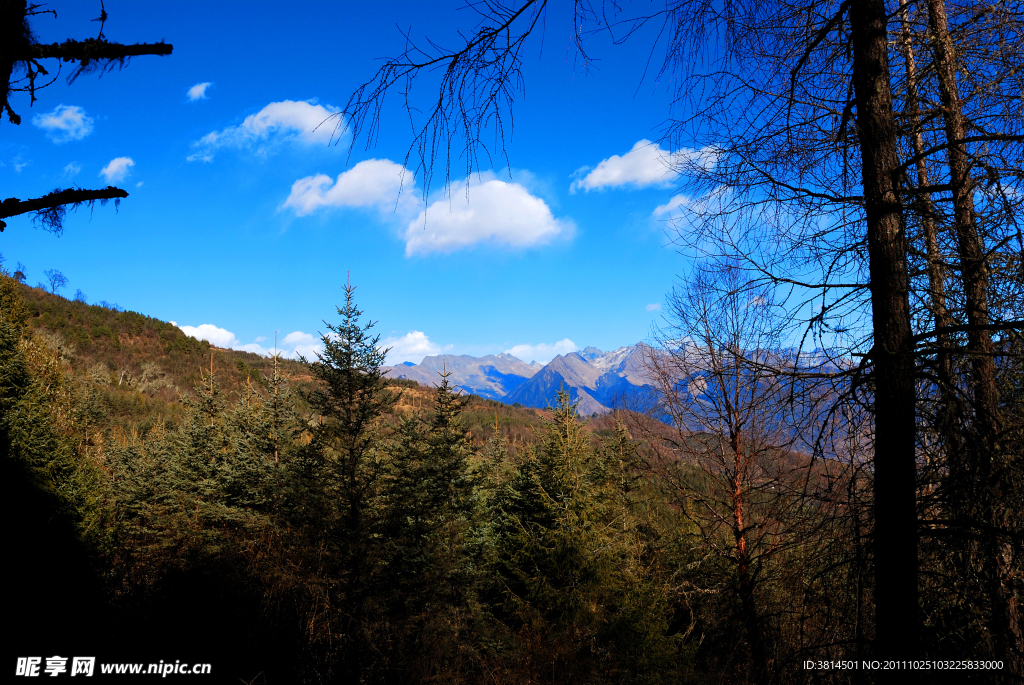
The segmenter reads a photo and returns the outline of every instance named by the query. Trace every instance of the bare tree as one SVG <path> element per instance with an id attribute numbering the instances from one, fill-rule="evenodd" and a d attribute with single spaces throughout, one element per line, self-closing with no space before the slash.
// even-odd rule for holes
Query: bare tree
<path id="1" fill-rule="evenodd" d="M 56 295 L 59 289 L 66 287 L 68 280 L 59 270 L 53 269 L 49 269 L 43 272 L 48 281 L 50 292 Z"/>
<path id="2" fill-rule="evenodd" d="M 768 586 L 780 584 L 786 560 L 815 557 L 832 517 L 836 497 L 822 495 L 822 485 L 831 485 L 845 474 L 843 462 L 832 460 L 815 464 L 804 441 L 820 421 L 822 408 L 830 403 L 827 393 L 797 372 L 796 359 L 781 349 L 784 321 L 769 289 L 752 284 L 736 266 L 720 272 L 700 268 L 672 292 L 664 315 L 668 326 L 658 330 L 658 347 L 647 348 L 646 367 L 659 399 L 658 411 L 668 416 L 673 432 L 666 439 L 648 431 L 648 438 L 667 447 L 667 456 L 650 462 L 651 470 L 672 501 L 700 534 L 703 547 L 731 565 L 750 656 L 752 681 L 766 683 L 795 660 L 797 649 L 813 649 L 811 631 L 804 624 L 805 639 L 784 645 L 778 637 L 785 631 L 777 600 L 769 598 Z M 818 637 L 815 647 L 835 639 Z M 832 374 L 819 374 L 820 379 L 831 381 Z"/>
<path id="3" fill-rule="evenodd" d="M 933 589 L 924 610 L 957 627 L 946 639 L 1003 660 L 1011 674 L 1024 675 L 1024 634 L 1020 613 L 1023 548 L 1011 522 L 1020 504 L 1007 495 L 1020 467 L 1004 437 L 1016 429 L 1006 418 L 999 376 L 1014 364 L 1012 338 L 998 336 L 1021 326 L 1020 256 L 1024 249 L 1019 220 L 1024 159 L 1024 121 L 1019 112 L 1024 15 L 1019 6 L 922 0 L 902 3 L 899 8 L 900 44 L 904 68 L 894 84 L 898 100 L 902 100 L 906 205 L 905 217 L 910 243 L 912 292 L 919 305 L 915 325 L 922 382 L 919 386 L 919 449 L 923 480 L 921 508 L 931 589 L 943 577 L 941 593 Z M 973 607 L 964 613 L 948 608 Z"/>

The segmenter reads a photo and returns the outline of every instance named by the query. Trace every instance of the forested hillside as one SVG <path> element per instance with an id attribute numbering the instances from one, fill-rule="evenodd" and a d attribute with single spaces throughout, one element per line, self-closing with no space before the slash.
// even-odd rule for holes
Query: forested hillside
<path id="1" fill-rule="evenodd" d="M 187 336 L 176 325 L 112 306 L 91 305 L 52 294 L 41 288 L 19 284 L 17 290 L 23 300 L 29 327 L 46 348 L 53 352 L 72 381 L 87 390 L 94 409 L 102 414 L 102 428 L 145 433 L 158 422 L 173 429 L 183 410 L 182 397 L 188 395 L 213 372 L 221 392 L 236 399 L 252 386 L 265 389 L 275 374 L 297 391 L 293 400 L 307 412 L 301 391 L 310 389 L 313 378 L 307 367 L 295 360 L 281 357 L 276 360 L 247 352 L 216 347 L 205 341 Z M 545 412 L 524 410 L 477 397 L 468 397 L 463 419 L 477 447 L 484 444 L 492 432 L 495 419 L 513 445 L 530 441 Z M 431 403 L 430 385 L 441 382 L 436 372 L 431 383 L 423 387 L 414 381 L 395 380 L 392 384 L 405 390 L 398 404 L 425 410 Z"/>
<path id="2" fill-rule="evenodd" d="M 57 298 L 2 275 L 0 279 L 0 435 L 5 503 L 19 560 L 11 613 L 22 618 L 12 646 L 18 654 L 95 653 L 101 662 L 177 660 L 212 663 L 217 682 L 694 683 L 805 683 L 804 660 L 845 659 L 865 650 L 872 630 L 869 592 L 862 581 L 871 571 L 870 472 L 854 451 L 814 461 L 772 423 L 776 388 L 753 381 L 751 404 L 733 428 L 691 431 L 680 415 L 671 424 L 623 411 L 583 421 L 568 393 L 558 392 L 545 412 L 459 395 L 443 374 L 433 388 L 383 377 L 383 357 L 350 288 L 318 359 L 297 363 L 212 348 L 153 318 Z M 936 641 L 972 636 L 971 626 L 936 627 Z M 852 682 L 852 671 L 818 672 L 817 682 Z M 990 674 L 974 673 L 945 682 L 985 682 Z M 689 411 L 708 411 L 713 402 L 688 403 Z M 949 597 L 937 581 L 936 602 Z"/>

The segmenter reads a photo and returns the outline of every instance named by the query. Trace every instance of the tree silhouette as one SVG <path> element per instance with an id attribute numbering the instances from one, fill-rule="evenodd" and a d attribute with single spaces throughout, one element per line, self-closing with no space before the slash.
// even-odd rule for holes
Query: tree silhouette
<path id="1" fill-rule="evenodd" d="M 10 93 L 22 91 L 30 94 L 30 107 L 36 100 L 36 91 L 54 83 L 63 62 L 79 62 L 78 67 L 66 78 L 70 85 L 82 74 L 97 73 L 101 74 L 124 67 L 131 58 L 142 55 L 170 55 L 174 46 L 162 42 L 128 45 L 110 42 L 103 36 L 103 27 L 108 16 L 101 0 L 101 14 L 96 20 L 100 23 L 98 36 L 82 40 L 69 39 L 61 43 L 43 44 L 36 40 L 29 23 L 29 18 L 42 14 L 56 14 L 55 10 L 42 10 L 40 5 L 30 5 L 24 0 L 0 0 L 0 108 L 12 124 L 19 125 L 22 119 L 10 106 Z M 117 203 L 129 194 L 122 189 L 109 186 L 103 189 L 57 189 L 41 197 L 27 200 L 8 198 L 0 202 L 0 233 L 6 226 L 4 218 L 29 213 L 47 229 L 57 234 L 61 233 L 67 207 L 76 208 L 84 203 L 91 206 L 98 201 L 103 204 L 112 199 Z M 41 60 L 58 60 L 57 74 L 44 83 L 38 82 L 52 74 L 41 64 Z"/>
<path id="2" fill-rule="evenodd" d="M 49 284 L 49 289 L 52 294 L 57 294 L 58 290 L 66 286 L 68 282 L 67 278 L 57 269 L 49 269 L 43 272 Z"/>

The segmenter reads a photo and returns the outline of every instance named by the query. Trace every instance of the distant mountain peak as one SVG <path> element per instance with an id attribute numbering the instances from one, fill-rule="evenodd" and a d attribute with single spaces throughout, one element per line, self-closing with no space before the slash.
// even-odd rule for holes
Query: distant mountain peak
<path id="1" fill-rule="evenodd" d="M 540 370 L 540 365 L 528 364 L 508 353 L 480 357 L 449 354 L 427 356 L 417 365 L 399 365 L 383 368 L 386 377 L 410 379 L 430 388 L 440 382 L 440 372 L 448 372 L 450 384 L 466 391 L 489 399 L 500 400 Z"/>
<path id="2" fill-rule="evenodd" d="M 645 347 L 641 343 L 606 352 L 591 345 L 573 353 L 559 354 L 545 365 L 532 360 L 529 364 L 507 352 L 479 357 L 464 355 L 439 355 L 425 357 L 419 365 L 402 364 L 386 369 L 387 376 L 414 380 L 428 386 L 438 383 L 438 373 L 445 368 L 450 375 L 449 382 L 469 393 L 509 403 L 518 402 L 528 406 L 543 408 L 552 403 L 559 389 L 563 389 L 579 402 L 579 412 L 584 415 L 607 412 L 626 395 L 647 383 L 642 351 Z"/>

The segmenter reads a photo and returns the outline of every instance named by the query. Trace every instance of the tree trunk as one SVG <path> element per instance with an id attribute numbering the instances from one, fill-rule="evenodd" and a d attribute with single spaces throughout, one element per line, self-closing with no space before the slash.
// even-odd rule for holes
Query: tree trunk
<path id="1" fill-rule="evenodd" d="M 929 298 L 935 329 L 940 330 L 949 328 L 954 324 L 947 308 L 942 260 L 938 245 L 934 206 L 930 192 L 915 191 L 915 201 L 920 218 L 922 231 L 925 242 L 925 252 L 929 285 Z M 917 66 L 911 42 L 908 6 L 910 2 L 905 2 L 900 6 L 901 27 L 900 42 L 904 57 L 907 85 L 905 119 L 911 130 L 911 140 L 915 157 L 918 188 L 930 186 L 927 166 L 923 153 L 925 149 L 921 128 L 920 100 L 917 85 Z M 952 385 L 951 341 L 949 333 L 938 333 L 937 372 L 943 407 L 952 407 L 955 401 Z M 958 442 L 959 435 L 947 435 L 945 439 Z"/>
<path id="2" fill-rule="evenodd" d="M 907 246 L 895 178 L 899 161 L 888 64 L 887 14 L 883 0 L 860 0 L 851 4 L 849 13 L 853 54 L 853 77 L 857 106 L 857 120 L 861 151 L 872 308 L 875 411 L 875 456 L 874 461 L 876 654 L 879 658 L 912 659 L 917 655 L 920 619 L 918 610 L 914 360 L 910 321 Z M 878 682 L 906 681 L 906 673 L 886 670 Z"/>
<path id="3" fill-rule="evenodd" d="M 954 226 L 963 282 L 967 320 L 969 325 L 967 350 L 971 360 L 974 409 L 974 433 L 977 438 L 965 455 L 974 462 L 969 465 L 967 479 L 952 484 L 961 500 L 971 504 L 982 526 L 991 525 L 997 531 L 1003 528 L 1004 508 L 998 493 L 999 439 L 1001 427 L 1000 404 L 991 332 L 984 328 L 991 323 L 988 308 L 989 279 L 982 238 L 976 224 L 970 159 L 964 142 L 966 124 L 957 82 L 955 49 L 949 31 L 944 0 L 927 0 L 928 11 L 935 65 L 947 141 L 947 153 L 954 212 Z M 1020 654 L 1024 649 L 1024 630 L 1021 626 L 1015 598 L 1006 581 L 1012 570 L 1007 565 L 1014 555 L 996 535 L 988 535 L 981 554 L 982 572 L 992 607 L 991 633 L 997 658 L 1004 660 L 1011 673 L 1020 677 L 1022 667 Z"/>
<path id="4" fill-rule="evenodd" d="M 20 124 L 21 120 L 19 116 L 13 112 L 9 104 L 10 82 L 17 56 L 27 51 L 31 45 L 25 25 L 25 17 L 27 6 L 25 0 L 0 0 L 0 80 L 0 117 L 7 113 L 9 120 L 12 124 Z"/>
<path id="5" fill-rule="evenodd" d="M 971 165 L 964 142 L 965 122 L 956 80 L 956 65 L 954 48 L 948 31 L 945 7 L 942 0 L 928 0 L 930 28 L 932 32 L 934 56 L 948 147 L 947 152 L 954 211 L 954 226 L 962 274 L 968 325 L 968 351 L 971 356 L 974 389 L 976 429 L 986 453 L 982 456 L 990 458 L 999 432 L 999 403 L 991 334 L 983 328 L 990 323 L 987 298 L 988 276 L 982 241 L 976 226 L 973 196 L 974 187 L 970 175 Z"/>
<path id="6" fill-rule="evenodd" d="M 735 558 L 737 565 L 739 592 L 747 641 L 751 651 L 752 668 L 755 684 L 767 682 L 768 668 L 764 637 L 754 595 L 755 583 L 751 573 L 750 562 L 744 514 L 746 495 L 746 469 L 740 433 L 734 431 L 730 438 L 730 445 L 733 451 L 734 465 L 732 502 L 733 506 L 733 533 L 736 545 Z"/>

